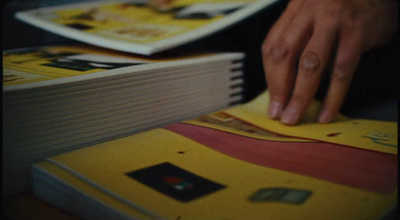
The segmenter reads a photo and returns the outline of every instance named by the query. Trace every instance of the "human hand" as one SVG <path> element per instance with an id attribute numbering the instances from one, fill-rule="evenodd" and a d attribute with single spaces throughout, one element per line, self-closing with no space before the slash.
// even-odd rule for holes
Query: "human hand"
<path id="1" fill-rule="evenodd" d="M 270 95 L 270 103 L 268 114 L 270 118 L 279 119 L 285 124 L 292 125 L 299 123 L 309 104 L 314 97 L 319 85 L 321 76 L 326 70 L 329 60 L 333 59 L 332 69 L 327 71 L 332 72 L 330 84 L 318 118 L 319 123 L 329 123 L 335 118 L 344 100 L 360 58 L 364 52 L 388 42 L 396 34 L 397 24 L 397 3 L 392 0 L 292 0 L 269 32 L 262 46 L 264 68 Z"/>

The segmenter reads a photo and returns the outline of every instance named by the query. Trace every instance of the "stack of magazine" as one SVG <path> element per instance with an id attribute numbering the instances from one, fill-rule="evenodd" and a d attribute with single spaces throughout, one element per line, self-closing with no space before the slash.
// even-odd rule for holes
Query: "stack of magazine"
<path id="1" fill-rule="evenodd" d="M 3 164 L 3 191 L 7 194 L 27 190 L 30 184 L 29 165 L 46 157 L 74 149 L 200 115 L 240 103 L 242 99 L 242 66 L 244 54 L 238 52 L 228 53 L 196 53 L 192 51 L 188 54 L 149 56 L 161 52 L 195 41 L 231 26 L 273 4 L 274 0 L 250 0 L 238 1 L 222 0 L 214 1 L 192 0 L 177 0 L 172 2 L 168 10 L 159 11 L 150 6 L 148 0 L 121 0 L 119 1 L 91 1 L 40 8 L 16 12 L 16 18 L 29 24 L 65 37 L 101 47 L 97 48 L 84 45 L 63 45 L 20 49 L 3 52 L 4 133 Z"/>
<path id="2" fill-rule="evenodd" d="M 5 181 L 3 182 L 6 189 L 17 188 L 28 183 L 29 165 L 45 157 L 102 141 L 193 117 L 230 106 L 242 100 L 242 53 L 232 53 L 204 54 L 191 57 L 158 60 L 141 58 L 130 55 L 123 55 L 105 50 L 83 46 L 53 46 L 11 51 L 3 54 L 4 68 L 3 76 L 4 82 L 3 94 L 4 104 L 4 145 L 3 152 Z"/>
<path id="3" fill-rule="evenodd" d="M 177 0 L 172 2 L 168 10 L 159 11 L 150 6 L 147 0 L 122 0 L 118 1 L 92 1 L 39 8 L 15 13 L 17 19 L 45 30 L 92 45 L 61 45 L 19 49 L 3 52 L 4 145 L 3 150 L 3 191 L 7 194 L 27 190 L 30 184 L 29 165 L 46 157 L 111 139 L 197 116 L 230 106 L 242 102 L 242 69 L 244 54 L 235 51 L 228 53 L 208 52 L 204 53 L 184 52 L 153 55 L 205 37 L 233 25 L 273 4 L 275 0 L 245 0 L 241 1 L 219 0 L 215 1 L 195 0 Z"/>

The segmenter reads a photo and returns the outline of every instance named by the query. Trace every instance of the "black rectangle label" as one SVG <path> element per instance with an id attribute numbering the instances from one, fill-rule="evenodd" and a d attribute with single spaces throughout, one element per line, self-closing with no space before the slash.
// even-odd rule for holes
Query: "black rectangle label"
<path id="1" fill-rule="evenodd" d="M 138 170 L 127 173 L 128 176 L 166 195 L 182 202 L 188 202 L 193 200 L 210 194 L 222 189 L 226 187 L 226 186 L 216 183 L 194 174 L 180 168 L 170 163 L 167 162 Z"/>

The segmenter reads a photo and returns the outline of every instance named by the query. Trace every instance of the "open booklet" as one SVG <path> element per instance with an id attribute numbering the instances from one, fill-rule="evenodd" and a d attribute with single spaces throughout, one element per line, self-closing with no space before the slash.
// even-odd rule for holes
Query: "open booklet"
<path id="1" fill-rule="evenodd" d="M 146 0 L 114 0 L 112 1 L 99 1 L 57 6 L 18 12 L 15 16 L 24 22 L 54 33 L 90 44 L 117 50 L 147 55 L 173 48 L 202 38 L 219 31 L 239 22 L 274 3 L 277 0 L 174 0 L 169 11 L 160 12 L 148 6 Z"/>
<path id="2" fill-rule="evenodd" d="M 162 58 L 147 58 L 85 45 L 65 45 L 20 49 L 3 53 L 3 187 L 5 192 L 20 192 L 29 189 L 29 165 L 50 156 L 103 141 L 191 118 L 229 107 L 242 101 L 242 60 L 245 56 L 241 53 L 202 53 Z"/>
<path id="3" fill-rule="evenodd" d="M 314 124 L 318 104 L 313 103 L 301 125 L 294 127 L 289 127 L 267 118 L 264 113 L 268 103 L 267 94 L 263 94 L 252 102 L 225 110 L 161 128 L 49 158 L 33 167 L 34 192 L 39 197 L 63 209 L 77 214 L 87 219 L 203 220 L 264 219 L 288 220 L 299 219 L 351 220 L 380 219 L 397 206 L 397 123 L 352 119 L 341 116 L 331 124 Z"/>

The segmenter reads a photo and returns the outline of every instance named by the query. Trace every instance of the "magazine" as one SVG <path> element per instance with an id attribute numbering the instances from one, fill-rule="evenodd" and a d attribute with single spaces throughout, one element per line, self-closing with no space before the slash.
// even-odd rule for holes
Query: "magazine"
<path id="1" fill-rule="evenodd" d="M 16 17 L 22 21 L 53 33 L 90 44 L 111 49 L 145 55 L 149 55 L 176 47 L 200 39 L 224 29 L 241 21 L 273 4 L 276 0 L 173 0 L 170 10 L 159 12 L 148 5 L 146 0 L 122 0 L 118 1 L 92 1 L 88 2 L 62 5 L 17 12 Z"/>
<path id="2" fill-rule="evenodd" d="M 49 158 L 33 167 L 34 193 L 40 198 L 62 209 L 87 219 L 210 220 L 223 219 L 280 220 L 303 219 L 351 220 L 380 219 L 397 207 L 397 123 L 354 119 L 349 119 L 343 116 L 331 124 L 322 125 L 309 118 L 300 125 L 291 128 L 267 118 L 264 113 L 267 100 L 264 93 L 253 102 L 149 131 Z M 315 115 L 310 108 L 309 115 Z M 305 130 L 309 134 L 304 138 Z"/>

